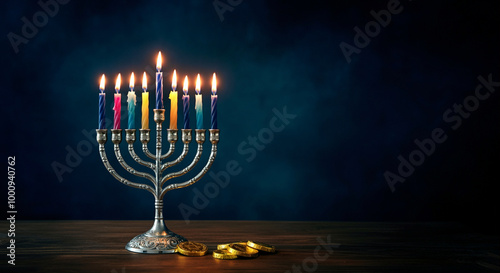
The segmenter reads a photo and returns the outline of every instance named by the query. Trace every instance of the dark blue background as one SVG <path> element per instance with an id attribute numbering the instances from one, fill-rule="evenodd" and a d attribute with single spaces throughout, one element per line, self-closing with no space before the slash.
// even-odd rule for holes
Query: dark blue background
<path id="1" fill-rule="evenodd" d="M 104 168 L 96 148 L 59 181 L 51 165 L 57 162 L 66 165 L 67 148 L 76 149 L 88 140 L 81 130 L 93 131 L 97 126 L 99 76 L 107 74 L 107 116 L 112 117 L 112 86 L 117 73 L 121 73 L 126 83 L 131 71 L 140 76 L 147 66 L 153 69 L 158 49 L 164 53 L 165 87 L 169 86 L 172 69 L 176 68 L 180 76 L 202 74 L 205 111 L 205 124 L 209 124 L 209 76 L 217 71 L 219 79 L 219 125 L 221 132 L 219 154 L 211 170 L 216 173 L 225 170 L 227 162 L 236 160 L 242 171 L 203 208 L 189 219 L 334 220 L 393 221 L 455 220 L 490 227 L 497 202 L 500 127 L 499 94 L 494 93 L 455 130 L 442 117 L 445 111 L 474 93 L 480 74 L 500 82 L 498 8 L 495 1 L 401 1 L 403 12 L 392 16 L 391 21 L 359 54 L 353 54 L 351 64 L 346 61 L 339 46 L 342 41 L 353 45 L 355 26 L 362 28 L 373 19 L 369 11 L 386 9 L 388 1 L 278 1 L 245 1 L 224 13 L 221 21 L 211 1 L 72 1 L 59 7 L 59 12 L 15 53 L 7 37 L 10 32 L 21 35 L 23 15 L 30 20 L 41 7 L 34 1 L 2 1 L 2 69 L 1 74 L 3 131 L 2 160 L 11 155 L 16 156 L 16 194 L 20 219 L 153 219 L 153 199 L 149 193 L 124 186 L 115 180 Z M 406 157 L 415 148 L 414 139 L 430 138 L 433 128 L 443 128 L 448 137 L 404 183 L 398 183 L 392 193 L 384 177 L 386 171 L 397 173 L 399 155 Z M 249 155 L 238 153 L 238 145 L 268 126 L 275 108 L 281 111 L 284 107 L 296 117 L 248 162 Z M 213 178 L 205 176 L 200 182 L 188 188 L 169 192 L 165 199 L 167 219 L 183 219 L 178 204 L 193 206 L 194 189 L 202 190 Z M 111 162 L 122 175 L 124 171 L 113 157 Z M 152 103 L 154 79 L 149 77 Z M 124 94 L 123 117 L 127 117 Z M 164 105 L 169 105 L 167 88 Z M 129 90 L 122 84 L 122 94 Z M 108 156 L 113 151 L 108 143 Z"/>

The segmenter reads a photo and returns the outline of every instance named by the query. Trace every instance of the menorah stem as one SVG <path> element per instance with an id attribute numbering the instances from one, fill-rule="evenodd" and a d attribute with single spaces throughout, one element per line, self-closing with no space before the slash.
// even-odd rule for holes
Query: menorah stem
<path id="1" fill-rule="evenodd" d="M 155 217 L 153 225 L 150 230 L 133 238 L 125 247 L 127 250 L 138 253 L 175 253 L 176 245 L 181 242 L 187 241 L 184 237 L 174 233 L 167 228 L 163 219 L 163 200 L 155 197 Z"/>
<path id="2" fill-rule="evenodd" d="M 155 190 L 157 194 L 156 196 L 160 196 L 161 189 L 159 181 L 160 181 L 161 177 L 162 170 L 161 169 L 161 164 L 162 142 L 162 124 L 165 119 L 165 110 L 163 109 L 154 109 L 154 120 L 156 123 L 156 147 L 155 170 Z"/>
<path id="3" fill-rule="evenodd" d="M 155 219 L 152 227 L 147 233 L 152 236 L 167 236 L 168 234 L 168 230 L 165 225 L 164 223 L 163 216 L 163 201 L 158 199 L 155 199 Z"/>

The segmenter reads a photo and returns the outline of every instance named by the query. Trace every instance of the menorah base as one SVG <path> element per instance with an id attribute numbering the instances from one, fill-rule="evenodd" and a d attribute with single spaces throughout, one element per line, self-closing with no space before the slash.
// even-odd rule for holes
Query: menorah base
<path id="1" fill-rule="evenodd" d="M 129 251 L 137 253 L 156 254 L 161 254 L 174 253 L 177 246 L 180 242 L 187 241 L 187 239 L 180 235 L 168 230 L 161 235 L 152 234 L 151 230 L 135 237 L 126 245 L 125 249 Z"/>

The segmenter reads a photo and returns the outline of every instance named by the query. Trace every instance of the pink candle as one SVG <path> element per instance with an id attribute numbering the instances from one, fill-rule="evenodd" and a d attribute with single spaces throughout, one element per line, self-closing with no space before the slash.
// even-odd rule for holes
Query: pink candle
<path id="1" fill-rule="evenodd" d="M 121 76 L 122 75 L 118 74 L 115 87 L 116 94 L 114 94 L 114 109 L 113 107 L 114 113 L 114 124 L 113 129 L 120 129 L 121 109 L 121 96 L 120 92 Z"/>

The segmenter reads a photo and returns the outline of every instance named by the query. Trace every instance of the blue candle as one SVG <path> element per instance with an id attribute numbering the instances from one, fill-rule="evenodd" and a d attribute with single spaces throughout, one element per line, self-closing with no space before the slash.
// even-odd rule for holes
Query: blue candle
<path id="1" fill-rule="evenodd" d="M 200 80 L 200 76 L 198 73 L 197 77 L 196 84 L 195 92 L 196 90 L 195 101 L 196 119 L 197 129 L 203 129 L 203 113 L 202 100 L 202 96 L 200 93 L 200 84 L 201 86 Z"/>
<path id="2" fill-rule="evenodd" d="M 217 86 L 216 79 L 216 75 L 215 73 L 213 74 L 212 85 L 211 105 L 211 129 L 218 129 L 217 118 L 217 94 L 216 96 L 217 89 L 216 84 Z"/>
<path id="3" fill-rule="evenodd" d="M 128 128 L 131 129 L 135 129 L 135 111 L 136 99 L 136 95 L 133 89 L 134 89 L 134 76 L 133 72 L 132 72 L 130 80 L 130 91 L 129 91 L 127 96 L 128 106 Z"/>
<path id="4" fill-rule="evenodd" d="M 99 104 L 99 121 L 98 128 L 101 129 L 106 129 L 105 116 L 105 92 L 104 94 L 105 86 L 105 75 L 103 74 L 101 78 L 100 85 Z"/>
<path id="5" fill-rule="evenodd" d="M 156 109 L 162 109 L 164 108 L 163 101 L 163 76 L 161 70 L 162 65 L 161 50 L 158 55 L 157 62 L 156 82 Z"/>
<path id="6" fill-rule="evenodd" d="M 184 123 L 184 129 L 190 129 L 190 125 L 189 110 L 190 108 L 189 103 L 190 99 L 188 93 L 188 78 L 186 75 L 183 86 L 183 90 L 184 94 L 182 98 L 183 102 Z"/>

